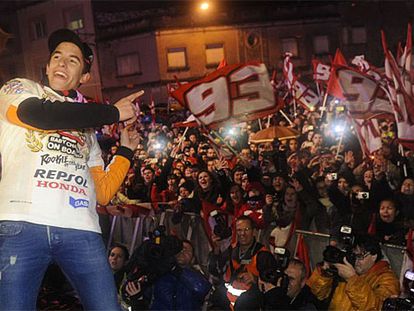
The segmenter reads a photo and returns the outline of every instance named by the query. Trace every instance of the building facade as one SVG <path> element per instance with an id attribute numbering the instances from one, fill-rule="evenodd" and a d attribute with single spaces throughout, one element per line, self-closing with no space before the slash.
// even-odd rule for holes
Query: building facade
<path id="1" fill-rule="evenodd" d="M 38 80 L 44 79 L 44 71 L 48 58 L 47 37 L 55 29 L 66 27 L 73 29 L 93 47 L 96 58 L 92 70 L 93 80 L 82 87 L 83 92 L 95 99 L 114 101 L 135 89 L 142 89 L 146 91 L 143 101 L 148 103 L 152 97 L 158 106 L 168 102 L 167 84 L 177 81 L 189 81 L 200 78 L 215 70 L 220 61 L 225 60 L 228 64 L 255 61 L 264 62 L 270 72 L 276 69 L 280 78 L 284 51 L 295 55 L 292 59 L 296 70 L 305 78 L 311 76 L 311 59 L 316 57 L 328 63 L 336 48 L 340 48 L 347 58 L 363 54 L 375 65 L 381 67 L 383 62 L 383 55 L 380 40 L 380 29 L 386 30 L 390 47 L 394 48 L 398 41 L 405 42 L 406 23 L 412 20 L 414 5 L 411 1 L 365 2 L 248 1 L 215 1 L 211 11 L 203 13 L 196 10 L 193 2 L 182 1 L 163 3 L 155 1 L 110 1 L 80 0 L 66 1 L 50 0 L 46 1 L 33 1 L 14 10 L 4 3 L 0 4 L 0 27 L 13 35 L 0 59 L 0 69 L 5 77 L 19 75 Z"/>
<path id="2" fill-rule="evenodd" d="M 4 64 L 9 62 L 18 68 L 11 70 L 5 71 L 5 78 L 9 79 L 16 76 L 26 77 L 38 81 L 45 81 L 46 67 L 49 57 L 49 53 L 47 43 L 48 36 L 55 30 L 61 28 L 68 28 L 73 30 L 78 33 L 82 40 L 89 43 L 95 54 L 97 54 L 95 41 L 95 29 L 91 3 L 89 0 L 83 0 L 63 1 L 54 0 L 50 1 L 40 1 L 22 4 L 14 8 L 17 10 L 13 14 L 14 25 L 7 30 L 13 34 L 13 38 L 7 47 L 6 51 L 9 56 L 2 59 L 0 63 Z M 91 69 L 92 77 L 91 81 L 81 87 L 83 93 L 93 99 L 102 100 L 101 86 L 98 62 L 96 60 Z M 13 57 L 18 57 L 18 62 L 13 62 Z M 19 46 L 12 46 L 14 44 Z"/>

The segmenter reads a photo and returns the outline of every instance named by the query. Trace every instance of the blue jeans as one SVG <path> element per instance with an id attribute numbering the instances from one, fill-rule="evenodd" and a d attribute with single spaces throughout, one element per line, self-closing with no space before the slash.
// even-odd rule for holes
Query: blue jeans
<path id="1" fill-rule="evenodd" d="M 7 221 L 0 221 L 0 310 L 35 310 L 38 293 L 44 274 L 49 264 L 53 261 L 57 263 L 77 291 L 85 310 L 120 310 L 113 275 L 111 271 L 103 242 L 99 234 L 93 232 L 40 225 L 25 222 Z"/>

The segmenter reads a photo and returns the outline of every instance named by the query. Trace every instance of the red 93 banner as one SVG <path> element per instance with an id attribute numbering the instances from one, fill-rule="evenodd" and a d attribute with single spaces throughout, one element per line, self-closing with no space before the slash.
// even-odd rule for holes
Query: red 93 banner
<path id="1" fill-rule="evenodd" d="M 197 119 L 202 123 L 210 127 L 218 127 L 225 122 L 241 122 L 255 119 L 266 116 L 278 110 L 277 103 L 269 78 L 267 70 L 264 64 L 260 63 L 243 64 L 229 65 L 215 71 L 202 79 L 182 85 L 171 94 L 174 98 L 192 112 Z"/>

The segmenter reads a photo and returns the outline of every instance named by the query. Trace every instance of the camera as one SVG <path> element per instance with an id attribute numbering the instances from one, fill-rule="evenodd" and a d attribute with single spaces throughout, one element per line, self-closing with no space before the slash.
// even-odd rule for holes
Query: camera
<path id="1" fill-rule="evenodd" d="M 160 141 L 155 141 L 153 147 L 153 149 L 158 150 L 160 150 L 164 148 L 164 144 Z"/>
<path id="2" fill-rule="evenodd" d="M 246 203 L 250 206 L 249 210 L 256 210 L 260 208 L 262 204 L 263 199 L 262 195 L 256 195 L 248 198 Z"/>
<path id="3" fill-rule="evenodd" d="M 149 232 L 149 239 L 142 243 L 134 252 L 126 268 L 127 273 L 126 280 L 121 288 L 121 292 L 123 300 L 128 300 L 129 296 L 125 289 L 128 282 L 134 282 L 140 284 L 142 294 L 144 290 L 161 276 L 177 268 L 175 257 L 182 249 L 182 241 L 176 237 L 165 235 L 165 226 L 159 226 L 151 232 Z"/>
<path id="4" fill-rule="evenodd" d="M 323 253 L 323 260 L 331 264 L 339 263 L 343 264 L 345 257 L 349 263 L 354 266 L 356 259 L 353 250 L 355 239 L 355 237 L 352 232 L 352 228 L 348 226 L 342 226 L 340 229 L 340 233 L 338 239 L 338 244 L 341 247 L 337 247 L 329 245 L 326 247 Z M 335 266 L 331 265 L 330 264 L 330 268 L 325 271 L 328 275 L 333 276 L 337 276 L 337 270 Z"/>
<path id="5" fill-rule="evenodd" d="M 220 240 L 224 240 L 232 236 L 232 231 L 231 227 L 228 226 L 223 214 L 219 213 L 216 209 L 210 213 L 211 218 L 212 217 L 213 217 L 216 223 L 213 229 L 214 234 L 220 238 Z"/>
<path id="6" fill-rule="evenodd" d="M 414 271 L 407 270 L 404 276 L 404 283 L 408 285 L 409 294 L 408 297 L 404 298 L 387 298 L 384 302 L 382 306 L 382 310 L 385 311 L 413 311 L 414 309 Z"/>
<path id="7" fill-rule="evenodd" d="M 329 173 L 327 174 L 327 178 L 330 182 L 331 181 L 337 180 L 337 173 Z"/>
<path id="8" fill-rule="evenodd" d="M 365 200 L 369 199 L 369 192 L 358 192 L 355 197 L 357 199 L 361 200 Z"/>
<path id="9" fill-rule="evenodd" d="M 260 279 L 264 282 L 270 283 L 276 286 L 280 286 L 285 292 L 287 290 L 289 279 L 285 272 L 285 271 L 288 266 L 290 258 L 290 252 L 286 248 L 276 247 L 273 255 L 269 252 L 263 251 L 258 253 L 257 258 L 257 268 L 259 272 Z"/>

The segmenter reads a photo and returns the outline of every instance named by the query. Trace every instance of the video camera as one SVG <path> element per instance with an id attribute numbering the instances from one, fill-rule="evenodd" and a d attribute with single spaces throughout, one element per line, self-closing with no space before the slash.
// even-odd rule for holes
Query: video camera
<path id="1" fill-rule="evenodd" d="M 126 301 L 129 297 L 126 288 L 127 282 L 135 282 L 140 284 L 142 294 L 144 290 L 161 276 L 177 268 L 175 257 L 182 249 L 182 241 L 176 237 L 165 235 L 165 226 L 159 226 L 154 231 L 149 233 L 149 239 L 142 243 L 140 247 L 135 250 L 126 268 L 127 273 L 126 281 L 121 288 L 122 298 Z"/>
<path id="2" fill-rule="evenodd" d="M 210 213 L 211 218 L 212 217 L 213 217 L 216 223 L 213 229 L 214 234 L 219 237 L 220 237 L 220 240 L 224 240 L 232 236 L 232 231 L 231 227 L 228 226 L 223 214 L 219 213 L 216 209 Z"/>
<path id="3" fill-rule="evenodd" d="M 414 271 L 407 270 L 404 276 L 404 283 L 407 283 L 409 292 L 409 294 L 407 298 L 387 298 L 384 302 L 382 308 L 383 311 L 413 311 L 414 309 Z"/>
<path id="4" fill-rule="evenodd" d="M 355 256 L 353 252 L 355 237 L 352 232 L 352 228 L 348 226 L 342 226 L 340 229 L 340 233 L 338 239 L 338 243 L 339 247 L 328 245 L 325 249 L 323 253 L 323 257 L 324 261 L 330 264 L 330 268 L 325 271 L 328 275 L 333 276 L 337 276 L 337 271 L 336 267 L 331 264 L 340 263 L 343 264 L 345 257 L 349 263 L 354 266 L 356 260 Z"/>
<path id="5" fill-rule="evenodd" d="M 285 271 L 288 266 L 290 258 L 290 252 L 285 248 L 276 247 L 273 255 L 269 252 L 260 252 L 257 256 L 257 268 L 259 272 L 260 279 L 265 282 L 267 282 L 280 287 L 281 287 L 286 293 L 289 281 L 288 277 L 285 272 Z"/>

